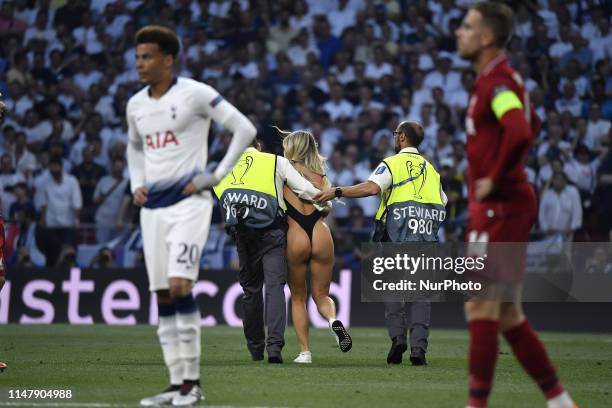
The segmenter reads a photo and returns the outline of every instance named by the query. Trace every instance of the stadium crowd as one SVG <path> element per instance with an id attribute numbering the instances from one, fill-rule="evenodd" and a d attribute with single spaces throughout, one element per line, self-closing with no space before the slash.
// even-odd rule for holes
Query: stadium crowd
<path id="1" fill-rule="evenodd" d="M 329 159 L 327 175 L 333 185 L 351 185 L 366 179 L 382 158 L 393 153 L 393 130 L 401 119 L 421 120 L 426 136 L 420 150 L 438 167 L 449 202 L 442 237 L 446 240 L 461 240 L 466 220 L 466 164 L 464 119 L 474 75 L 468 64 L 456 55 L 454 32 L 471 0 L 274 0 L 122 0 L 4 0 L 0 9 L 0 89 L 7 105 L 0 143 L 0 197 L 7 228 L 7 258 L 9 265 L 52 265 L 75 262 L 77 244 L 102 245 L 132 234 L 138 214 L 131 204 L 125 161 L 126 137 L 125 107 L 128 99 L 139 87 L 135 63 L 134 32 L 145 24 L 163 24 L 175 30 L 183 42 L 176 73 L 209 83 L 251 119 L 267 149 L 281 154 L 279 133 L 273 128 L 310 130 L 318 140 L 321 152 Z M 528 159 L 528 176 L 539 192 L 540 212 L 534 239 L 593 241 L 609 241 L 612 228 L 612 130 L 612 96 L 610 11 L 605 2 L 593 0 L 526 1 L 514 2 L 518 29 L 507 47 L 508 58 L 521 74 L 543 126 Z M 339 267 L 356 261 L 358 242 L 367 240 L 379 202 L 376 197 L 337 203 L 327 220 L 334 232 Z M 221 158 L 231 136 L 214 128 L 209 149 L 210 167 Z M 106 244 L 91 262 L 102 267 L 116 264 Z"/>

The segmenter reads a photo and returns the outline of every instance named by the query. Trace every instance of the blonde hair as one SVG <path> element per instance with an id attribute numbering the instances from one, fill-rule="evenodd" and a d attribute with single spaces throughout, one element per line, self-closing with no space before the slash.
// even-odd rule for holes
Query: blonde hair
<path id="1" fill-rule="evenodd" d="M 311 132 L 300 130 L 292 132 L 282 130 L 275 126 L 273 126 L 279 133 L 283 139 L 282 143 L 284 151 L 284 157 L 293 162 L 299 163 L 309 170 L 322 176 L 323 180 L 323 188 L 327 188 L 332 185 L 326 175 L 326 158 L 319 153 L 318 148 L 318 144 Z"/>

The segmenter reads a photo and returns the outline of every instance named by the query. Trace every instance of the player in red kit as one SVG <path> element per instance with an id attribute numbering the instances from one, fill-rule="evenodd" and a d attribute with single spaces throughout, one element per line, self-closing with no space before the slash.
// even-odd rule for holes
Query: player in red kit
<path id="1" fill-rule="evenodd" d="M 529 97 L 520 76 L 509 64 L 503 50 L 512 33 L 513 25 L 513 13 L 509 7 L 500 3 L 485 2 L 476 4 L 470 8 L 456 34 L 459 54 L 462 58 L 470 60 L 478 75 L 471 92 L 466 121 L 467 149 L 469 168 L 469 221 L 466 239 L 471 242 L 526 242 L 536 218 L 536 197 L 532 187 L 528 184 L 524 168 L 525 160 L 540 124 L 529 102 Z M 502 264 L 500 270 L 494 270 L 495 275 L 486 277 L 489 282 L 519 282 L 514 287 L 512 302 L 504 302 L 500 299 L 473 299 L 464 304 L 470 332 L 469 357 L 469 394 L 468 407 L 486 407 L 493 381 L 498 348 L 498 337 L 501 332 L 512 348 L 515 356 L 544 393 L 548 408 L 572 408 L 576 406 L 560 382 L 543 345 L 522 312 L 520 293 L 520 284 L 524 270 L 524 250 L 518 260 L 510 258 Z"/>

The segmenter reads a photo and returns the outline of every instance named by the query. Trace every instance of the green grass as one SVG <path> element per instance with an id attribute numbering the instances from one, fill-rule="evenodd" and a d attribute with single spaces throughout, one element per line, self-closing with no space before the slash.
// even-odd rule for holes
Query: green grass
<path id="1" fill-rule="evenodd" d="M 361 407 L 464 407 L 466 392 L 466 361 L 467 335 L 466 331 L 432 330 L 428 355 L 430 364 L 424 368 L 407 365 L 388 367 L 385 360 L 389 342 L 384 329 L 351 329 L 355 347 L 347 354 L 340 353 L 327 330 L 312 330 L 311 338 L 314 363 L 308 367 L 290 363 L 298 351 L 292 327 L 287 328 L 287 344 L 284 350 L 285 365 L 271 365 L 261 362 L 251 362 L 240 329 L 224 327 L 203 328 L 202 381 L 208 404 L 240 406 Z M 147 326 L 127 327 L 54 325 L 50 326 L 0 325 L 0 360 L 7 362 L 10 368 L 0 375 L 0 407 L 7 406 L 8 389 L 72 389 L 75 395 L 71 402 L 104 403 L 135 405 L 141 397 L 154 393 L 166 385 L 167 378 L 154 328 Z M 610 407 L 612 398 L 612 335 L 544 333 L 543 338 L 565 384 L 581 407 Z M 491 401 L 491 407 L 545 407 L 543 397 L 513 358 L 506 345 L 502 344 L 498 362 L 495 386 Z"/>

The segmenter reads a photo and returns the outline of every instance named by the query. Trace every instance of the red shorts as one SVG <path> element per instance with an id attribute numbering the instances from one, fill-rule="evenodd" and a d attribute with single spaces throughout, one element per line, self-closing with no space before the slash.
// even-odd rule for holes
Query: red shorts
<path id="1" fill-rule="evenodd" d="M 470 206 L 469 220 L 465 238 L 466 242 L 479 242 L 481 252 L 486 248 L 487 257 L 485 269 L 478 274 L 494 282 L 517 282 L 522 280 L 525 272 L 526 255 L 529 235 L 536 218 L 537 206 L 535 196 L 524 199 L 519 206 L 510 206 L 506 203 L 476 203 Z"/>

